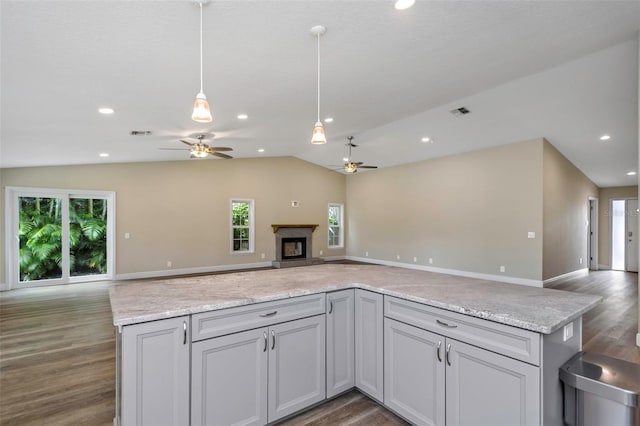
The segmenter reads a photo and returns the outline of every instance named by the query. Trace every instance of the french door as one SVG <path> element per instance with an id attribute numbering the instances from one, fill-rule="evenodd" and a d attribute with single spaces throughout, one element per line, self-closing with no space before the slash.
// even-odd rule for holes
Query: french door
<path id="1" fill-rule="evenodd" d="M 7 212 L 6 219 L 7 239 L 6 244 L 8 281 L 11 288 L 63 284 L 77 282 L 112 279 L 114 268 L 114 211 L 115 196 L 114 192 L 92 191 L 78 191 L 32 188 L 15 188 L 11 187 L 6 189 L 6 200 Z"/>

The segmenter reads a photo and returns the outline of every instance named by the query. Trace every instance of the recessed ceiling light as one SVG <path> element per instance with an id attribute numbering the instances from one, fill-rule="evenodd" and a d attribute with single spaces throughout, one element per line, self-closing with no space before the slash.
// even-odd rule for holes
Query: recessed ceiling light
<path id="1" fill-rule="evenodd" d="M 248 119 L 248 115 L 246 114 L 239 114 L 238 113 L 237 118 L 241 120 L 245 120 Z"/>
<path id="2" fill-rule="evenodd" d="M 343 161 L 348 162 L 349 160 L 349 158 L 348 157 L 344 157 L 343 160 Z"/>
<path id="3" fill-rule="evenodd" d="M 102 107 L 98 109 L 98 112 L 102 114 L 109 115 L 107 114 L 112 114 L 116 111 L 112 108 L 108 107 Z"/>
<path id="4" fill-rule="evenodd" d="M 603 135 L 600 138 L 601 141 L 606 141 L 611 139 L 611 136 L 607 134 Z"/>
<path id="5" fill-rule="evenodd" d="M 628 176 L 633 176 L 637 174 L 635 171 L 630 171 L 628 172 L 627 173 Z"/>
<path id="6" fill-rule="evenodd" d="M 427 143 L 431 143 L 434 141 L 431 138 L 427 137 L 423 137 L 421 140 L 422 142 Z"/>
<path id="7" fill-rule="evenodd" d="M 409 8 L 414 5 L 415 1 L 416 0 L 397 0 L 394 5 L 395 9 L 400 10 L 408 9 Z"/>
<path id="8" fill-rule="evenodd" d="M 258 152 L 262 153 L 266 151 L 265 150 L 264 148 L 260 148 L 259 150 L 258 148 Z"/>
<path id="9" fill-rule="evenodd" d="M 332 117 L 328 117 L 324 119 L 325 124 L 326 123 L 330 123 L 334 121 L 334 119 Z"/>
<path id="10" fill-rule="evenodd" d="M 109 157 L 110 154 L 108 153 L 100 153 L 99 156 L 102 157 Z"/>

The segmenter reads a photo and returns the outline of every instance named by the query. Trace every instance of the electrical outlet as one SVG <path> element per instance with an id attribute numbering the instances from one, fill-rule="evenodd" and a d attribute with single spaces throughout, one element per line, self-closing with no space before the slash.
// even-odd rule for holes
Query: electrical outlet
<path id="1" fill-rule="evenodd" d="M 127 232 L 127 233 L 124 234 L 124 238 L 126 239 L 130 239 L 131 235 L 131 234 Z"/>
<path id="2" fill-rule="evenodd" d="M 400 255 L 398 255 L 400 254 L 396 255 L 396 259 L 399 260 L 400 260 Z"/>
<path id="3" fill-rule="evenodd" d="M 501 273 L 507 272 L 506 271 L 506 267 L 503 265 L 501 265 L 499 269 Z"/>
<path id="4" fill-rule="evenodd" d="M 291 207 L 299 207 L 299 201 L 295 200 L 292 200 L 291 203 Z"/>
<path id="5" fill-rule="evenodd" d="M 368 257 L 369 256 L 369 252 L 367 250 L 365 253 L 365 257 Z"/>
<path id="6" fill-rule="evenodd" d="M 417 257 L 413 257 L 413 262 L 416 263 L 417 261 Z"/>
<path id="7" fill-rule="evenodd" d="M 166 266 L 169 268 L 173 267 L 172 266 L 172 260 L 171 262 L 170 260 L 166 262 Z"/>
<path id="8" fill-rule="evenodd" d="M 429 258 L 428 261 L 429 264 L 433 264 L 433 258 Z"/>
<path id="9" fill-rule="evenodd" d="M 573 323 L 569 323 L 564 326 L 563 333 L 563 341 L 567 342 L 566 341 L 573 337 Z"/>
<path id="10" fill-rule="evenodd" d="M 264 259 L 265 259 L 266 255 L 265 257 L 265 253 L 261 253 L 261 258 Z"/>
<path id="11" fill-rule="evenodd" d="M 579 258 L 579 263 L 582 264 L 583 262 L 583 258 Z"/>
<path id="12" fill-rule="evenodd" d="M 319 252 L 319 256 L 320 254 L 322 256 L 323 254 L 323 250 L 320 250 Z"/>

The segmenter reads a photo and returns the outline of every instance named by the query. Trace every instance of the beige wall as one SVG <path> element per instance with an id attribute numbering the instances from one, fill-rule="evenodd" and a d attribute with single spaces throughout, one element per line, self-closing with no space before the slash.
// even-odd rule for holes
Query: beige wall
<path id="1" fill-rule="evenodd" d="M 628 186 L 624 187 L 618 187 L 600 188 L 598 198 L 599 209 L 598 220 L 598 263 L 604 268 L 609 268 L 610 266 L 611 221 L 610 212 L 611 205 L 610 203 L 612 199 L 633 198 L 638 198 L 638 186 Z"/>
<path id="2" fill-rule="evenodd" d="M 171 259 L 174 269 L 191 268 L 263 262 L 275 259 L 275 238 L 270 224 L 275 223 L 294 223 L 319 224 L 313 235 L 313 255 L 338 256 L 346 254 L 344 249 L 327 249 L 327 209 L 330 202 L 345 203 L 345 179 L 343 175 L 295 158 L 276 158 L 164 162 L 27 168 L 5 169 L 0 170 L 3 187 L 10 186 L 116 191 L 116 251 L 116 272 L 122 274 L 167 270 L 166 262 Z M 255 200 L 256 233 L 254 254 L 230 255 L 230 198 L 247 198 Z M 291 207 L 291 200 L 299 200 L 299 208 Z M 0 265 L 0 277 L 4 277 L 4 265 Z M 130 239 L 124 240 L 124 232 L 132 234 Z M 265 253 L 266 258 L 261 260 L 260 253 Z M 4 221 L 0 225 L 4 236 Z"/>
<path id="3" fill-rule="evenodd" d="M 598 187 L 548 142 L 544 140 L 543 147 L 543 221 L 544 225 L 543 240 L 543 279 L 545 280 L 588 267 L 587 248 L 587 233 L 589 197 L 598 197 Z"/>
<path id="4" fill-rule="evenodd" d="M 504 275 L 536 280 L 542 280 L 542 138 L 479 151 L 352 175 L 347 178 L 348 256 L 366 257 L 365 252 L 373 259 L 398 262 L 396 255 L 400 255 L 400 262 L 414 264 L 413 257 L 417 257 L 417 264 L 457 270 L 499 275 L 500 264 L 507 266 Z M 536 232 L 538 239 L 527 239 L 527 231 Z M 433 264 L 429 265 L 428 258 L 433 258 Z"/>

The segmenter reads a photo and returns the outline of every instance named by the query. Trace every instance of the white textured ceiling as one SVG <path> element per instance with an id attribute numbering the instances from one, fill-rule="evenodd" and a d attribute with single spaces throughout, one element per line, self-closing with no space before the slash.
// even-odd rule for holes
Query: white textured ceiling
<path id="1" fill-rule="evenodd" d="M 181 147 L 177 139 L 197 132 L 214 132 L 219 140 L 212 144 L 231 146 L 235 157 L 292 155 L 323 166 L 342 163 L 347 135 L 356 136 L 353 159 L 384 167 L 544 136 L 600 186 L 635 185 L 636 179 L 625 174 L 638 168 L 638 34 L 640 27 L 640 1 L 418 1 L 412 9 L 397 11 L 390 0 L 214 1 L 204 9 L 205 41 L 205 89 L 215 117 L 212 124 L 199 124 L 189 120 L 193 101 L 199 87 L 198 9 L 189 1 L 1 1 L 1 92 L 0 167 L 176 160 L 187 159 L 188 151 L 163 151 L 159 147 Z M 316 43 L 308 29 L 320 23 L 328 28 L 321 40 L 322 72 L 322 116 L 336 119 L 326 126 L 329 144 L 315 147 L 308 142 L 316 115 Z M 470 109 L 472 114 L 455 119 L 448 111 L 461 105 Z M 130 130 L 152 130 L 152 137 L 132 137 Z M 111 117 L 96 113 L 101 105 L 117 109 Z M 613 137 L 607 144 L 597 139 L 603 132 Z M 422 135 L 435 139 L 433 144 L 420 143 Z M 237 113 L 248 113 L 249 120 L 238 121 Z M 98 158 L 99 152 L 109 152 L 109 159 Z"/>

